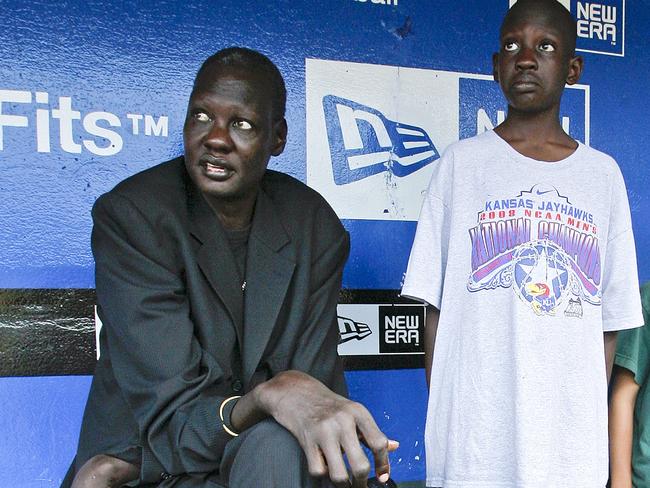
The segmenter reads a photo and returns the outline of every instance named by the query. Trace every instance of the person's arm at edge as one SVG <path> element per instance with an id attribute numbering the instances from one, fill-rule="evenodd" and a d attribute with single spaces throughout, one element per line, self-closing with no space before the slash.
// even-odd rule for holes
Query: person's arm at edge
<path id="1" fill-rule="evenodd" d="M 436 308 L 430 305 L 426 306 L 426 316 L 424 336 L 425 366 L 425 370 L 427 385 L 430 388 L 430 381 L 433 356 L 440 314 L 440 311 Z"/>
<path id="2" fill-rule="evenodd" d="M 634 374 L 626 368 L 615 366 L 613 373 L 609 412 L 610 466 L 610 478 L 611 488 L 632 488 L 632 460 L 633 426 L 634 409 L 639 387 L 634 378 Z"/>

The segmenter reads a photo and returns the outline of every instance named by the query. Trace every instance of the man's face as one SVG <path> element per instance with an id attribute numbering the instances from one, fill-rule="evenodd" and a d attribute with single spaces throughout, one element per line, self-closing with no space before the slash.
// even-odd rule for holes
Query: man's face
<path id="1" fill-rule="evenodd" d="M 562 93 L 566 83 L 573 84 L 577 82 L 582 69 L 582 60 L 569 51 L 567 36 L 561 30 L 563 23 L 554 21 L 552 14 L 545 15 L 537 12 L 519 14 L 506 21 L 502 28 L 500 40 L 500 50 L 493 58 L 494 77 L 498 80 L 510 107 L 518 111 L 529 113 L 538 113 L 559 106 Z"/>
<path id="2" fill-rule="evenodd" d="M 283 151 L 286 138 L 286 121 L 274 118 L 271 92 L 261 80 L 245 70 L 221 67 L 209 70 L 199 78 L 191 95 L 183 131 L 186 168 L 193 181 L 206 197 L 213 202 L 225 201 L 234 202 L 254 199 L 270 157 L 278 155 Z"/>

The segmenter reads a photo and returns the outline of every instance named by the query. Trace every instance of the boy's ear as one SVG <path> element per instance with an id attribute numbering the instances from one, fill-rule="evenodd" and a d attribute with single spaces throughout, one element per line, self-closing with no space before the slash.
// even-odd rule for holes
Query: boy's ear
<path id="1" fill-rule="evenodd" d="M 499 81 L 498 76 L 498 53 L 493 53 L 492 59 L 493 69 L 493 76 L 494 80 L 498 82 Z"/>
<path id="2" fill-rule="evenodd" d="M 576 84 L 579 80 L 583 70 L 584 64 L 583 58 L 580 56 L 573 56 L 569 62 L 569 69 L 566 81 L 566 84 L 571 85 Z"/>

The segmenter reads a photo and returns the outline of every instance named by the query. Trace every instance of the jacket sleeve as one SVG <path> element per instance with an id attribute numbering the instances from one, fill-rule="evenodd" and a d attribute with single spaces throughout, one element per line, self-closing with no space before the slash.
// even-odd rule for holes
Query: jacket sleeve
<path id="1" fill-rule="evenodd" d="M 297 347 L 291 361 L 291 368 L 306 372 L 324 383 L 338 393 L 347 396 L 342 364 L 337 352 L 339 337 L 337 317 L 337 305 L 344 267 L 350 250 L 349 236 L 330 207 L 325 203 L 319 214 L 314 230 L 319 246 L 315 253 L 311 264 L 310 285 L 307 314 L 304 330 L 299 339 Z"/>
<path id="2" fill-rule="evenodd" d="M 226 443 L 231 438 L 222 428 L 218 410 L 224 398 L 217 393 L 215 385 L 222 381 L 223 374 L 216 360 L 202 348 L 195 335 L 183 277 L 184 271 L 175 256 L 174 237 L 165 234 L 160 228 L 161 224 L 146 216 L 126 197 L 112 193 L 99 198 L 93 209 L 92 247 L 96 265 L 96 284 L 98 305 L 106 336 L 105 351 L 110 357 L 116 381 L 137 422 L 142 446 L 142 465 L 140 483 L 157 482 L 167 473 L 172 474 L 213 471 L 217 469 Z"/>

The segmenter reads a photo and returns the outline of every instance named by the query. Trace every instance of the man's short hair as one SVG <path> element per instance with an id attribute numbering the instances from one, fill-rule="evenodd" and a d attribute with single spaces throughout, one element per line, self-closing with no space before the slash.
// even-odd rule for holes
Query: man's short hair
<path id="1" fill-rule="evenodd" d="M 203 63 L 197 73 L 194 82 L 195 89 L 197 82 L 202 75 L 210 69 L 225 67 L 239 68 L 253 73 L 268 82 L 268 85 L 273 98 L 273 103 L 274 119 L 278 120 L 284 118 L 286 107 L 286 89 L 283 77 L 275 64 L 265 55 L 257 51 L 242 47 L 229 47 L 219 51 L 207 58 Z"/>

